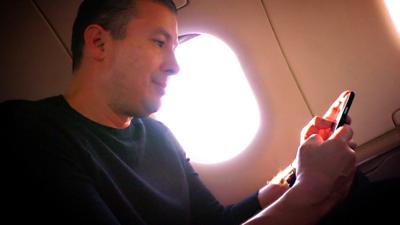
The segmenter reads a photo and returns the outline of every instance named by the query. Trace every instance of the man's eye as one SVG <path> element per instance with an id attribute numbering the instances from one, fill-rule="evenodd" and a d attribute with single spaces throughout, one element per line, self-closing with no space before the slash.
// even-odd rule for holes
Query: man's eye
<path id="1" fill-rule="evenodd" d="M 163 47 L 165 43 L 165 42 L 160 40 L 154 39 L 156 40 L 153 40 L 155 44 L 159 46 L 159 47 Z"/>

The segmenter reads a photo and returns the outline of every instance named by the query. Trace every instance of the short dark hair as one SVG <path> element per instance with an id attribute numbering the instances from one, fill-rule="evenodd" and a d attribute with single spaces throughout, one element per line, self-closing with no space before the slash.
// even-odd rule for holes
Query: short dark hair
<path id="1" fill-rule="evenodd" d="M 130 20 L 135 14 L 136 3 L 140 0 L 84 0 L 81 4 L 74 22 L 73 26 L 71 42 L 71 46 L 73 65 L 73 71 L 76 71 L 80 66 L 82 58 L 84 43 L 83 33 L 88 26 L 92 24 L 97 24 L 103 27 L 104 29 L 109 30 L 113 38 L 118 39 L 123 39 L 126 34 L 126 27 Z M 169 9 L 176 14 L 177 12 L 176 6 L 172 0 L 150 0 L 165 5 Z"/>

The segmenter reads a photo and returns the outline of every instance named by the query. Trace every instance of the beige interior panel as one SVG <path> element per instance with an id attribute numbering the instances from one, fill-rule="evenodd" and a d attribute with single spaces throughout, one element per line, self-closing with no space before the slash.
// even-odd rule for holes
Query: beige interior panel
<path id="1" fill-rule="evenodd" d="M 260 0 L 231 0 L 227 6 L 226 1 L 204 0 L 190 1 L 190 5 L 182 9 L 178 15 L 180 33 L 208 33 L 216 36 L 225 41 L 235 51 L 250 82 L 255 91 L 261 111 L 262 123 L 258 135 L 250 147 L 242 154 L 228 162 L 214 165 L 204 165 L 194 164 L 207 185 L 223 203 L 235 202 L 260 187 L 275 173 L 292 159 L 297 149 L 300 130 L 311 117 L 281 52 L 265 13 Z"/>
<path id="2" fill-rule="evenodd" d="M 362 144 L 394 128 L 392 120 L 392 114 L 400 105 L 400 97 L 399 93 L 400 83 L 400 35 L 395 31 L 382 0 L 342 0 L 330 1 L 308 0 L 301 1 L 293 0 L 264 0 L 267 11 L 284 53 L 304 95 L 314 113 L 323 112 L 327 106 L 337 95 L 341 90 L 352 89 L 356 91 L 356 98 L 350 113 L 353 119 L 354 137 L 358 143 Z"/>
<path id="3" fill-rule="evenodd" d="M 62 41 L 64 45 L 70 54 L 71 39 L 73 22 L 75 18 L 77 11 L 82 0 L 67 0 L 69 1 L 61 0 L 34 0 L 38 7 L 44 14 L 55 31 Z"/>
<path id="4" fill-rule="evenodd" d="M 0 15 L 0 24 L 2 31 L 5 35 L 1 35 L 2 51 L 0 55 L 0 59 L 2 63 L 2 72 L 0 86 L 0 101 L 17 98 L 28 99 L 38 99 L 44 97 L 61 93 L 69 78 L 71 73 L 71 60 L 65 53 L 60 43 L 58 42 L 49 28 L 35 8 L 31 1 L 27 0 L 20 0 L 18 1 L 6 1 L 1 3 L 4 9 Z"/>

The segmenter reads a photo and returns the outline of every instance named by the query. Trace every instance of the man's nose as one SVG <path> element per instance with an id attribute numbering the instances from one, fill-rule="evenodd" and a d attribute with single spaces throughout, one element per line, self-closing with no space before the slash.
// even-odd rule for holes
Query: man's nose
<path id="1" fill-rule="evenodd" d="M 173 52 L 172 51 L 169 55 L 168 53 L 168 57 L 166 57 L 166 61 L 163 69 L 167 74 L 168 75 L 174 75 L 178 73 L 180 69 L 180 68 L 176 59 L 175 53 Z"/>

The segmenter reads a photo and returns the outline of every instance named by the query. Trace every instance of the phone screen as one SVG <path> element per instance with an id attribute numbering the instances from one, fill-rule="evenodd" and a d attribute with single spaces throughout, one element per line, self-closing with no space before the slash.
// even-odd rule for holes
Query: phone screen
<path id="1" fill-rule="evenodd" d="M 353 91 L 351 91 L 345 96 L 343 104 L 340 105 L 340 112 L 339 112 L 337 117 L 336 122 L 334 125 L 333 130 L 334 131 L 341 126 L 346 122 L 346 118 L 352 103 L 355 96 L 355 92 Z"/>

